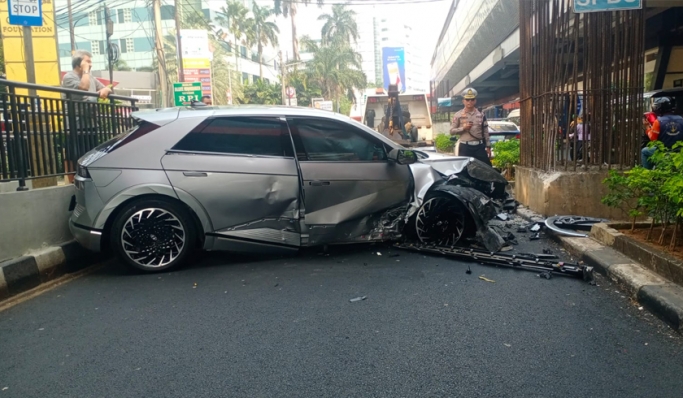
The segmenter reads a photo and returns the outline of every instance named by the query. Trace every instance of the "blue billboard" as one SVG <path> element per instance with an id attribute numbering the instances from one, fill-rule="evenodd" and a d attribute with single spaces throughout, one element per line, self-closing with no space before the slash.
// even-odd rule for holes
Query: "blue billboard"
<path id="1" fill-rule="evenodd" d="M 404 47 L 382 47 L 382 60 L 383 74 L 384 88 L 387 89 L 390 84 L 397 84 L 400 92 L 404 92 L 406 84 L 405 69 L 405 62 Z"/>

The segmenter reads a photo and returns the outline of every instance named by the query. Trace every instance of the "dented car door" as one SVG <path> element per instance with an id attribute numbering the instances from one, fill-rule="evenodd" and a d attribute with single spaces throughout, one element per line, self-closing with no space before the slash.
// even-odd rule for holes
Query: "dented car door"
<path id="1" fill-rule="evenodd" d="M 308 244 L 351 241 L 368 232 L 371 227 L 370 218 L 381 212 L 404 203 L 408 200 L 411 183 L 411 175 L 408 167 L 388 160 L 386 144 L 351 124 L 340 121 L 310 117 L 288 118 L 302 175 L 305 213 L 304 219 L 308 232 Z"/>
<path id="2" fill-rule="evenodd" d="M 297 247 L 301 244 L 298 228 L 300 183 L 290 137 L 285 122 L 277 118 L 259 117 L 215 117 L 208 119 L 179 141 L 162 159 L 162 164 L 174 189 L 180 193 L 187 193 L 197 199 L 207 212 L 213 226 L 213 235 L 217 240 L 217 248 L 227 248 L 235 250 L 255 244 Z M 242 246 L 228 247 L 227 241 L 240 242 Z"/>

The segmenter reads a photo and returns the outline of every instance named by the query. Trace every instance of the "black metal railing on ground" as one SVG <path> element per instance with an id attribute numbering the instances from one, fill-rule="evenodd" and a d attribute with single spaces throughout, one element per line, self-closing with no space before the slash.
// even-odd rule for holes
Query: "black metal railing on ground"
<path id="1" fill-rule="evenodd" d="M 2 118 L 0 122 L 0 182 L 19 181 L 19 190 L 24 190 L 26 180 L 42 177 L 61 176 L 75 173 L 78 159 L 90 150 L 132 127 L 133 121 L 130 116 L 133 111 L 137 110 L 135 98 L 111 95 L 105 100 L 98 100 L 98 94 L 88 92 L 0 79 L 0 86 L 5 86 L 0 92 L 0 114 Z M 23 89 L 29 94 L 18 94 L 17 91 Z M 59 98 L 53 98 L 49 93 L 59 94 Z M 36 94 L 41 92 L 43 96 Z"/>

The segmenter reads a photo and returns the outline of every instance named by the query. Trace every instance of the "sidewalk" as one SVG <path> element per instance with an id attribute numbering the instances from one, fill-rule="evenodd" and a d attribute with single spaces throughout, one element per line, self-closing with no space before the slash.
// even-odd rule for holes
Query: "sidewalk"
<path id="1" fill-rule="evenodd" d="M 615 281 L 635 300 L 652 313 L 667 323 L 676 331 L 683 332 L 683 288 L 669 279 L 653 271 L 609 246 L 603 244 L 592 238 L 581 238 L 558 236 L 549 232 L 549 236 L 556 240 L 567 250 L 579 260 L 595 268 L 595 270 Z M 614 243 L 619 233 L 615 230 L 606 233 L 607 227 L 604 223 L 593 227 L 592 236 L 599 236 L 601 241 Z M 525 208 L 519 207 L 518 214 L 523 218 L 530 221 L 543 221 L 545 218 Z M 651 249 L 648 253 L 653 254 Z"/>

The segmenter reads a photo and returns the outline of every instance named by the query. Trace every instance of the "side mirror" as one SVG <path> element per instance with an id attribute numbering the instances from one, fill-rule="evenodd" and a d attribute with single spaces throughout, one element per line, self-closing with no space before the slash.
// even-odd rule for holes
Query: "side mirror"
<path id="1" fill-rule="evenodd" d="M 418 159 L 417 155 L 414 151 L 405 149 L 394 149 L 389 152 L 388 156 L 389 160 L 395 161 L 397 163 L 401 165 L 407 165 L 411 164 L 416 163 Z"/>

